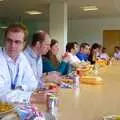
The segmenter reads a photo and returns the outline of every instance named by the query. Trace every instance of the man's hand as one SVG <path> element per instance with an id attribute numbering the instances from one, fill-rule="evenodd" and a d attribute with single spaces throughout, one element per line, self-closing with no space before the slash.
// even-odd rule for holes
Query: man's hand
<path id="1" fill-rule="evenodd" d="M 52 90 L 46 90 L 44 91 L 38 90 L 36 91 L 31 95 L 30 99 L 30 103 L 33 104 L 46 104 L 47 102 L 47 97 L 48 93 L 54 93 L 54 91 Z"/>
<path id="2" fill-rule="evenodd" d="M 48 75 L 44 76 L 44 78 L 42 78 L 46 81 L 44 82 L 48 82 L 59 83 L 62 77 L 61 76 L 59 72 L 54 72 L 56 71 L 52 72 L 49 72 Z"/>

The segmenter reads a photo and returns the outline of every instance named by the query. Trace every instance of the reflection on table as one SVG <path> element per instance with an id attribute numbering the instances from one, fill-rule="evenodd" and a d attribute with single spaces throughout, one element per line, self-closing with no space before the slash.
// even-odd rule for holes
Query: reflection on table
<path id="1" fill-rule="evenodd" d="M 82 84 L 80 85 L 80 89 L 76 91 L 71 89 L 62 89 L 61 88 L 59 97 L 60 101 L 60 112 L 59 117 L 60 115 L 60 120 L 98 120 L 102 119 L 103 116 L 114 114 L 120 114 L 120 97 L 119 93 L 120 89 L 120 72 L 119 74 L 120 68 L 120 63 L 118 62 L 112 65 L 102 69 L 102 67 L 98 73 L 102 78 L 104 80 L 104 84 L 102 85 L 90 85 Z"/>

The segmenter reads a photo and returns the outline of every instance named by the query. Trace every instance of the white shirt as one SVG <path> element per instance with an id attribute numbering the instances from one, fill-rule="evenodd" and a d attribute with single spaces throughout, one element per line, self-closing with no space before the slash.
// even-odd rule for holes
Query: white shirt
<path id="1" fill-rule="evenodd" d="M 43 71 L 42 60 L 41 56 L 36 55 L 33 50 L 29 47 L 27 47 L 24 52 L 24 53 L 28 60 L 33 71 L 35 76 L 38 81 L 39 84 L 38 85 L 39 88 L 43 87 L 43 83 L 42 79 Z"/>
<path id="2" fill-rule="evenodd" d="M 101 53 L 100 56 L 101 59 L 109 60 L 109 57 L 107 53 Z"/>
<path id="3" fill-rule="evenodd" d="M 29 99 L 32 93 L 32 91 L 36 89 L 38 84 L 36 79 L 30 66 L 26 58 L 23 53 L 20 53 L 15 63 L 7 54 L 6 55 L 5 49 L 0 48 L 0 100 L 3 100 L 9 102 L 29 102 Z M 23 90 L 23 91 L 19 89 L 15 89 L 13 90 L 11 87 L 11 83 L 15 83 L 15 88 L 18 86 L 21 86 Z"/>
<path id="4" fill-rule="evenodd" d="M 100 52 L 96 52 L 96 57 L 99 58 L 100 56 Z"/>
<path id="5" fill-rule="evenodd" d="M 76 63 L 80 63 L 81 62 L 77 56 L 70 53 L 68 53 L 68 54 L 70 58 L 70 62 L 71 64 Z"/>
<path id="6" fill-rule="evenodd" d="M 115 51 L 114 56 L 115 59 L 120 59 L 120 50 L 117 54 Z"/>

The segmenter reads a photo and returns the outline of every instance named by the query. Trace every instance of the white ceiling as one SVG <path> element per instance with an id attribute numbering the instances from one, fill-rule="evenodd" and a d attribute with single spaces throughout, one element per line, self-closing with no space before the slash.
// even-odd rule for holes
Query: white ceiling
<path id="1" fill-rule="evenodd" d="M 0 2 L 0 18 L 3 19 L 18 19 L 16 20 L 23 19 L 27 19 L 44 20 L 48 20 L 49 18 L 49 7 L 51 0 L 5 0 L 2 2 Z M 109 17 L 120 17 L 120 0 L 67 0 L 68 6 L 68 18 L 71 19 L 91 18 Z M 80 6 L 84 6 L 82 5 L 96 5 L 99 9 L 98 11 L 94 11 L 84 12 L 81 10 L 80 11 Z M 33 9 L 42 11 L 43 13 L 42 15 L 30 16 L 25 14 L 24 12 L 27 10 L 35 10 Z M 56 1 L 65 1 L 63 0 L 53 0 Z"/>

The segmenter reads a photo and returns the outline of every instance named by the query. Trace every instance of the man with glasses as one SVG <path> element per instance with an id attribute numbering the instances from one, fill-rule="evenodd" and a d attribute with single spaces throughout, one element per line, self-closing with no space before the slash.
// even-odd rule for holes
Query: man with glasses
<path id="1" fill-rule="evenodd" d="M 34 92 L 33 92 L 37 87 L 38 83 L 30 66 L 29 65 L 28 61 L 22 52 L 23 49 L 25 45 L 28 32 L 25 26 L 20 24 L 13 24 L 9 26 L 8 27 L 5 31 L 4 38 L 5 48 L 0 48 L 0 100 L 13 103 L 15 102 L 20 103 L 45 103 L 46 99 L 46 92 L 38 92 L 34 94 Z"/>

